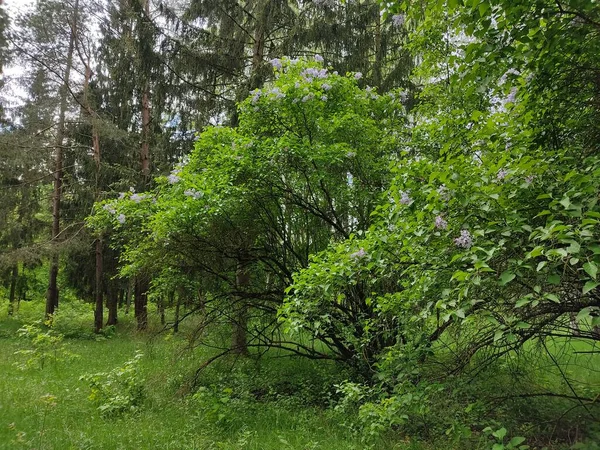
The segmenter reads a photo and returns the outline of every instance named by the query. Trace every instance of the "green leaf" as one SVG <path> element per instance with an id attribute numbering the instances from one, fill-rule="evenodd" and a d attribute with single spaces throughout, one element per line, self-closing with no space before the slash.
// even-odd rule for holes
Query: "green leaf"
<path id="1" fill-rule="evenodd" d="M 583 267 L 584 270 L 591 278 L 596 279 L 597 276 L 598 268 L 595 262 L 591 261 L 584 264 Z"/>
<path id="2" fill-rule="evenodd" d="M 556 274 L 555 274 L 548 276 L 548 282 L 551 284 L 555 285 L 559 285 L 561 281 L 561 279 L 560 275 Z"/>
<path id="3" fill-rule="evenodd" d="M 544 299 L 545 298 L 552 301 L 556 303 L 560 303 L 560 301 L 557 295 L 552 293 L 547 293 L 544 295 Z"/>
<path id="4" fill-rule="evenodd" d="M 584 295 L 593 290 L 600 285 L 600 282 L 591 281 L 591 280 L 586 282 L 583 288 L 582 293 Z"/>
<path id="5" fill-rule="evenodd" d="M 504 427 L 499 429 L 493 433 L 491 434 L 499 440 L 503 440 L 507 433 L 506 427 L 505 429 Z"/>
<path id="6" fill-rule="evenodd" d="M 518 437 L 514 437 L 510 440 L 509 445 L 511 445 L 514 447 L 518 446 L 526 440 L 526 438 L 521 436 L 516 436 Z"/>
<path id="7" fill-rule="evenodd" d="M 499 283 L 502 287 L 508 283 L 513 280 L 516 276 L 515 274 L 507 270 L 502 273 L 499 279 Z"/>
<path id="8" fill-rule="evenodd" d="M 518 308 L 522 307 L 530 303 L 531 302 L 531 298 L 529 297 L 524 297 L 520 299 L 515 303 L 515 307 Z"/>
<path id="9" fill-rule="evenodd" d="M 494 335 L 494 342 L 496 342 L 502 338 L 504 334 L 504 331 L 502 330 L 497 330 Z"/>
<path id="10" fill-rule="evenodd" d="M 541 261 L 537 266 L 536 271 L 540 272 L 539 271 L 547 264 L 547 261 Z"/>

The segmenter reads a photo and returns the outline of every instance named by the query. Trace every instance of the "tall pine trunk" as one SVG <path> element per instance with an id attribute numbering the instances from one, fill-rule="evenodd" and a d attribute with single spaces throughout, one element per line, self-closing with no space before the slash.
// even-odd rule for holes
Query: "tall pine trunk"
<path id="1" fill-rule="evenodd" d="M 60 217 L 61 199 L 63 176 L 63 149 L 65 129 L 65 118 L 67 107 L 67 98 L 73 62 L 73 55 L 77 33 L 77 28 L 79 4 L 79 0 L 75 0 L 73 16 L 73 22 L 70 35 L 65 70 L 63 79 L 63 83 L 60 90 L 60 101 L 55 150 L 55 163 L 52 205 L 52 239 L 55 243 L 59 238 L 60 232 Z M 57 282 L 59 266 L 59 255 L 56 248 L 50 261 L 49 280 L 46 302 L 46 308 L 45 313 L 46 319 L 50 319 L 58 306 L 59 296 Z"/>
<path id="2" fill-rule="evenodd" d="M 150 178 L 150 122 L 151 118 L 150 105 L 150 86 L 148 77 L 148 73 L 144 74 L 142 93 L 141 106 L 142 129 L 140 154 L 142 179 L 145 188 Z M 135 286 L 134 312 L 137 322 L 137 326 L 138 332 L 147 328 L 147 294 L 149 283 L 145 275 L 136 277 Z M 149 0 L 143 0 L 143 5 L 145 16 L 143 21 L 149 20 L 150 10 Z M 146 34 L 142 31 L 139 38 L 144 38 Z M 141 26 L 147 26 L 145 23 Z"/>

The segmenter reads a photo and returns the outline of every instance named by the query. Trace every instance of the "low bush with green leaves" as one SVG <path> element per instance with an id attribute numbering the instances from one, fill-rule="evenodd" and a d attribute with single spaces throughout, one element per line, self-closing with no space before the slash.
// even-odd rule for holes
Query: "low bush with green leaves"
<path id="1" fill-rule="evenodd" d="M 43 369 L 48 362 L 68 361 L 79 356 L 69 351 L 63 344 L 64 336 L 43 324 L 42 321 L 38 321 L 22 326 L 16 333 L 22 341 L 26 342 L 26 348 L 18 350 L 14 353 L 25 360 L 18 361 L 15 365 L 20 369 L 25 370 L 33 367 L 37 367 Z"/>
<path id="2" fill-rule="evenodd" d="M 145 380 L 142 375 L 139 368 L 140 361 L 143 357 L 143 353 L 138 351 L 133 358 L 129 360 L 122 365 L 108 372 L 102 372 L 80 376 L 80 380 L 86 382 L 89 386 L 91 390 L 88 399 L 97 406 L 97 409 L 103 417 L 114 417 L 138 411 L 142 405 L 145 398 Z"/>

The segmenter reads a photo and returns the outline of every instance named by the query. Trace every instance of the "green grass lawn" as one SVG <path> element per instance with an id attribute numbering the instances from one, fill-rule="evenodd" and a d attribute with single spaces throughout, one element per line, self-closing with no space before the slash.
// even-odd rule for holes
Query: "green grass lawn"
<path id="1" fill-rule="evenodd" d="M 337 372 L 322 367 L 284 358 L 261 361 L 223 361 L 219 367 L 207 369 L 203 382 L 202 395 L 193 396 L 186 388 L 186 380 L 202 360 L 202 351 L 181 352 L 184 337 L 137 335 L 129 331 L 126 322 L 110 339 L 64 339 L 64 347 L 70 353 L 78 355 L 75 359 L 60 361 L 47 360 L 42 370 L 39 365 L 23 370 L 15 367 L 27 357 L 14 352 L 27 347 L 27 342 L 15 336 L 20 325 L 17 321 L 0 320 L 0 448 L 7 449 L 312 449 L 342 450 L 367 448 L 360 438 L 344 424 L 346 418 L 324 407 L 328 398 L 318 398 L 324 388 L 323 377 L 331 376 L 332 383 Z M 89 385 L 80 379 L 81 375 L 108 371 L 120 367 L 134 356 L 136 351 L 142 351 L 139 376 L 144 379 L 145 399 L 137 411 L 105 418 L 89 399 L 91 391 Z M 410 448 L 409 444 L 378 441 L 373 448 Z M 311 380 L 321 385 L 311 387 Z"/>

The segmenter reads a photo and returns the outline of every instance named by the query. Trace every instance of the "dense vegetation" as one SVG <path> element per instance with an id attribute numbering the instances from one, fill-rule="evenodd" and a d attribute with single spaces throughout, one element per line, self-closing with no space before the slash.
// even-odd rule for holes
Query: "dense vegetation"
<path id="1" fill-rule="evenodd" d="M 7 65 L 24 58 L 26 99 L 14 108 L 7 97 L 0 146 L 1 213 L 6 225 L 0 232 L 0 264 L 4 277 L 1 331 L 4 393 L 0 403 L 8 448 L 59 448 L 65 441 L 75 448 L 597 448 L 599 403 L 600 267 L 600 7 L 590 0 L 516 2 L 505 0 L 252 2 L 97 2 L 77 0 L 72 4 L 42 0 L 5 29 Z M 51 13 L 56 29 L 42 25 Z M 77 420 L 82 416 L 91 417 L 86 429 Z M 52 193 L 52 218 L 45 199 Z"/>

